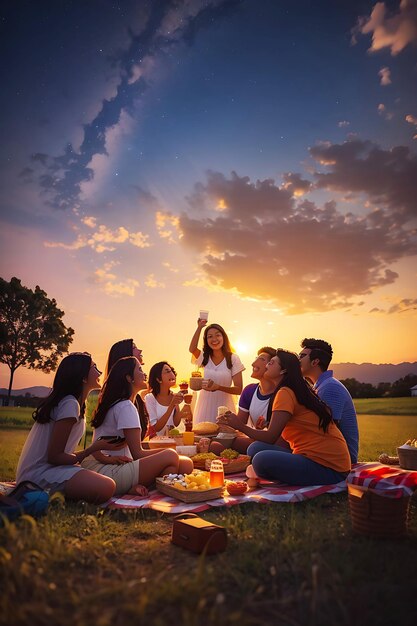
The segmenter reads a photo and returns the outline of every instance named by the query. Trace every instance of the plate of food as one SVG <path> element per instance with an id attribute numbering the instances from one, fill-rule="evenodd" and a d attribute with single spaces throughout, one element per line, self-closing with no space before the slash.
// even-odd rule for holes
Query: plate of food
<path id="1" fill-rule="evenodd" d="M 161 493 L 185 502 L 202 502 L 208 500 L 216 499 L 222 497 L 224 487 L 210 488 L 210 476 L 209 472 L 194 469 L 191 474 L 170 474 L 156 478 L 156 487 Z"/>

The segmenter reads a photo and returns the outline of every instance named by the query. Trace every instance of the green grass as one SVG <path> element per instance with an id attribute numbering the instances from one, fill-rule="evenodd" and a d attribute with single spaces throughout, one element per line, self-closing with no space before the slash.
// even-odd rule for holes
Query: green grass
<path id="1" fill-rule="evenodd" d="M 358 414 L 379 415 L 417 415 L 417 397 L 405 397 L 401 398 L 386 398 L 364 399 L 355 399 L 354 402 L 356 410 Z"/>
<path id="2" fill-rule="evenodd" d="M 349 626 L 356 623 L 377 626 L 397 624 L 409 626 L 415 623 L 415 591 L 417 584 L 417 507 L 411 506 L 409 535 L 402 540 L 374 540 L 352 534 L 346 493 L 296 504 L 274 503 L 266 505 L 245 505 L 206 511 L 200 516 L 227 527 L 229 543 L 225 553 L 204 559 L 173 546 L 170 541 L 172 517 L 151 511 L 108 512 L 90 505 L 66 503 L 60 498 L 53 499 L 47 516 L 37 522 L 26 516 L 0 530 L 0 624 L 12 626 L 91 626 L 122 626 L 129 624 L 200 626 L 266 626 L 273 623 L 294 626 Z M 362 458 L 373 459 L 382 451 L 390 452 L 407 437 L 417 435 L 417 417 L 391 416 L 359 416 Z M 0 432 L 0 477 L 12 478 L 27 431 L 3 428 Z"/>

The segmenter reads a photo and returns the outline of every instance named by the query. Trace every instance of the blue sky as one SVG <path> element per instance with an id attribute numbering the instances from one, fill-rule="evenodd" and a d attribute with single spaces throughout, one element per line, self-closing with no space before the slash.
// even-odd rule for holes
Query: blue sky
<path id="1" fill-rule="evenodd" d="M 276 343 L 296 351 L 301 337 L 329 334 L 339 361 L 395 361 L 416 359 L 415 325 L 417 305 L 416 281 L 417 79 L 417 1 L 366 2 L 264 0 L 96 1 L 3 2 L 0 14 L 3 71 L 0 101 L 3 113 L 0 160 L 2 277 L 18 276 L 27 287 L 39 284 L 66 310 L 68 323 L 76 329 L 75 348 L 95 350 L 103 360 L 110 343 L 126 336 L 143 337 L 150 361 L 169 357 L 187 374 L 187 347 L 199 306 L 208 307 L 229 332 L 249 364 L 258 343 Z M 390 340 L 384 348 L 378 337 L 388 327 Z M 341 327 L 352 329 L 353 338 L 339 332 Z"/>

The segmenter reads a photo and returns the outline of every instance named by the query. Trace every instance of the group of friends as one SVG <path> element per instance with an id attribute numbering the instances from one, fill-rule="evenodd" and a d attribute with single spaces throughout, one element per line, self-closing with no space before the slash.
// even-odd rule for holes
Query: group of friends
<path id="1" fill-rule="evenodd" d="M 56 372 L 51 393 L 33 413 L 34 424 L 24 445 L 18 464 L 16 481 L 29 480 L 50 491 L 61 491 L 69 499 L 100 503 L 107 501 L 113 495 L 134 494 L 144 496 L 157 477 L 169 473 L 191 473 L 194 464 L 189 457 L 180 455 L 173 449 L 147 449 L 142 444 L 144 438 L 164 433 L 181 423 L 180 408 L 184 395 L 173 391 L 177 383 L 175 369 L 166 361 L 157 362 L 149 371 L 149 380 L 143 369 L 143 354 L 131 338 L 113 344 L 108 356 L 104 381 L 92 419 L 93 433 L 92 443 L 83 450 L 76 450 L 86 428 L 85 411 L 86 399 L 91 390 L 100 388 L 100 372 L 89 353 L 71 353 L 62 360 Z M 322 339 L 303 339 L 300 354 L 267 346 L 260 348 L 252 365 L 252 378 L 258 381 L 243 388 L 242 373 L 245 367 L 231 345 L 225 330 L 219 325 L 199 319 L 189 347 L 193 364 L 204 369 L 203 389 L 199 391 L 194 410 L 194 423 L 205 421 L 217 422 L 221 430 L 234 432 L 233 449 L 251 456 L 253 470 L 258 477 L 300 485 L 331 484 L 343 480 L 357 460 L 359 435 L 356 414 L 351 396 L 328 368 L 333 354 L 331 345 Z M 211 451 L 220 455 L 224 447 L 217 441 L 211 443 Z M 219 406 L 227 407 L 228 411 L 218 418 Z M 203 345 L 199 348 L 201 333 L 204 328 Z M 239 395 L 238 411 L 233 399 Z"/>

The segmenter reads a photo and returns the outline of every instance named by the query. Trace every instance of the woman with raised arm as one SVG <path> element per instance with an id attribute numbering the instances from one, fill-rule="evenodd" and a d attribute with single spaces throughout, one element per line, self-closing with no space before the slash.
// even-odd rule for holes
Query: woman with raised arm
<path id="1" fill-rule="evenodd" d="M 345 439 L 333 421 L 330 408 L 316 395 L 302 376 L 298 355 L 279 348 L 275 356 L 269 361 L 267 368 L 271 376 L 279 379 L 277 391 L 271 409 L 271 415 L 266 430 L 255 429 L 243 424 L 236 415 L 228 414 L 218 420 L 242 432 L 254 440 L 247 450 L 252 459 L 252 463 L 257 476 L 294 485 L 309 485 L 332 484 L 344 480 L 351 468 L 350 456 Z M 290 445 L 290 450 L 277 445 L 280 436 Z"/>
<path id="2" fill-rule="evenodd" d="M 149 416 L 151 431 L 154 435 L 166 435 L 169 427 L 173 428 L 179 425 L 181 420 L 179 406 L 183 399 L 182 393 L 173 393 L 170 389 L 176 385 L 176 372 L 172 366 L 166 361 L 162 361 L 153 365 L 149 373 L 149 387 L 151 391 L 144 398 L 145 405 Z"/>
<path id="3" fill-rule="evenodd" d="M 113 365 L 104 384 L 92 422 L 94 429 L 93 442 L 107 438 L 118 439 L 123 448 L 117 451 L 110 451 L 103 463 L 102 455 L 97 455 L 98 461 L 93 455 L 83 462 L 83 466 L 101 474 L 112 477 L 116 484 L 115 494 L 120 495 L 128 493 L 146 495 L 147 491 L 143 486 L 148 487 L 153 483 L 156 477 L 169 473 L 190 473 L 194 467 L 190 458 L 180 457 L 173 449 L 159 450 L 143 450 L 141 443 L 141 429 L 139 415 L 134 401 L 140 390 L 146 388 L 145 375 L 137 358 L 133 357 L 123 357 Z"/>
<path id="4" fill-rule="evenodd" d="M 16 483 L 29 480 L 52 492 L 61 491 L 69 499 L 100 503 L 107 501 L 114 494 L 115 484 L 112 479 L 82 468 L 79 464 L 90 454 L 101 449 L 114 450 L 116 446 L 105 441 L 96 441 L 84 450 L 76 451 L 77 446 L 85 431 L 85 423 L 84 412 L 86 399 L 89 392 L 100 387 L 98 380 L 101 373 L 88 353 L 71 353 L 62 360 L 56 372 L 51 393 L 34 412 L 33 417 L 35 421 L 23 448 L 17 468 Z"/>
<path id="5" fill-rule="evenodd" d="M 219 324 L 211 324 L 205 328 L 203 339 L 203 347 L 201 351 L 198 347 L 201 332 L 208 320 L 198 318 L 197 328 L 190 342 L 189 350 L 192 355 L 192 362 L 199 366 L 204 366 L 204 376 L 203 389 L 197 392 L 198 397 L 194 412 L 194 424 L 204 421 L 216 422 L 218 406 L 227 406 L 231 411 L 235 411 L 235 403 L 233 397 L 241 394 L 243 386 L 242 372 L 245 368 L 237 354 L 233 351 L 228 337 L 224 329 Z"/>

